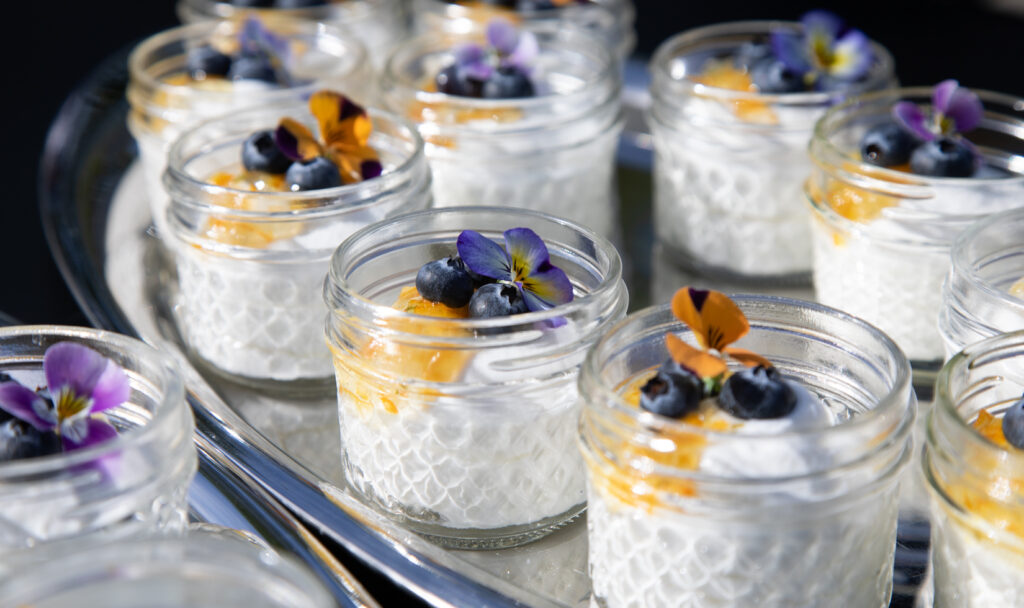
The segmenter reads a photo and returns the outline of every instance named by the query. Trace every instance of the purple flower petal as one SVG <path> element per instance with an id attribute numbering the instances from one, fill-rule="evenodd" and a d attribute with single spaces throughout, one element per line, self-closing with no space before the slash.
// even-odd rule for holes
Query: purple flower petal
<path id="1" fill-rule="evenodd" d="M 833 50 L 833 63 L 828 68 L 828 73 L 832 76 L 844 80 L 857 80 L 866 74 L 872 65 L 873 57 L 869 39 L 860 30 L 851 30 L 838 40 Z"/>
<path id="2" fill-rule="evenodd" d="M 65 451 L 79 450 L 111 440 L 117 436 L 117 429 L 102 417 L 90 417 L 82 421 L 85 425 L 84 440 L 80 442 L 75 442 L 65 435 L 61 435 L 62 445 Z M 120 470 L 120 460 L 118 452 L 103 455 L 83 465 L 83 468 L 89 468 L 97 470 L 108 481 L 116 479 Z"/>
<path id="3" fill-rule="evenodd" d="M 44 399 L 31 390 L 16 382 L 5 382 L 0 384 L 0 408 L 15 417 L 30 424 L 36 429 L 42 431 L 52 430 L 55 426 L 55 415 Z M 50 421 L 40 415 L 50 411 L 54 420 Z"/>
<path id="4" fill-rule="evenodd" d="M 902 101 L 894 105 L 892 112 L 895 119 L 905 128 L 919 138 L 925 141 L 931 141 L 936 137 L 933 132 L 927 128 L 925 115 L 917 105 L 911 102 L 906 101 Z"/>
<path id="5" fill-rule="evenodd" d="M 360 168 L 362 179 L 365 180 L 377 177 L 381 175 L 383 170 L 382 164 L 376 160 L 366 160 L 361 163 Z"/>
<path id="6" fill-rule="evenodd" d="M 117 407 L 126 402 L 131 394 L 127 376 L 122 368 L 108 359 L 106 368 L 100 377 L 92 392 L 93 405 L 90 411 L 94 413 L 100 412 Z"/>
<path id="7" fill-rule="evenodd" d="M 549 308 L 572 301 L 573 297 L 572 285 L 564 271 L 546 261 L 527 277 L 522 282 L 524 298 L 530 310 L 539 310 Z"/>
<path id="8" fill-rule="evenodd" d="M 812 70 L 812 65 L 803 38 L 790 32 L 774 31 L 771 35 L 771 46 L 775 57 L 791 70 L 799 74 L 804 74 Z"/>
<path id="9" fill-rule="evenodd" d="M 461 65 L 461 69 L 471 78 L 481 81 L 486 81 L 492 76 L 494 69 L 490 64 L 484 61 L 470 63 Z"/>
<path id="10" fill-rule="evenodd" d="M 495 279 L 508 280 L 512 274 L 508 256 L 501 246 L 473 230 L 463 230 L 457 240 L 457 249 L 460 257 L 470 270 L 478 274 Z"/>
<path id="11" fill-rule="evenodd" d="M 969 90 L 959 86 L 957 81 L 950 79 L 939 83 L 935 88 L 933 95 L 933 104 L 936 110 L 944 117 L 952 120 L 955 131 L 961 133 L 969 131 L 976 127 L 983 115 L 983 106 L 977 95 Z"/>
<path id="12" fill-rule="evenodd" d="M 539 52 L 539 44 L 535 35 L 531 32 L 522 32 L 519 38 L 519 41 L 514 50 L 507 58 L 504 63 L 507 65 L 516 66 L 528 74 Z"/>
<path id="13" fill-rule="evenodd" d="M 44 355 L 43 367 L 50 393 L 58 400 L 62 390 L 69 389 L 75 396 L 90 398 L 105 373 L 110 362 L 97 352 L 81 344 L 70 342 L 61 342 L 48 347 Z"/>
<path id="14" fill-rule="evenodd" d="M 843 20 L 837 15 L 829 11 L 823 10 L 816 10 L 805 13 L 801 19 L 803 25 L 807 36 L 824 35 L 834 40 L 842 32 L 844 25 Z"/>
<path id="15" fill-rule="evenodd" d="M 528 228 L 519 227 L 505 231 L 504 236 L 507 254 L 512 266 L 511 272 L 513 281 L 518 282 L 522 281 L 539 269 L 549 264 L 549 254 L 546 246 L 541 238 L 535 232 Z"/>
<path id="16" fill-rule="evenodd" d="M 95 416 L 86 416 L 74 421 L 74 423 L 63 428 L 61 434 L 62 442 L 66 450 L 81 449 L 102 443 L 112 439 L 118 435 L 116 428 L 103 417 Z M 65 432 L 73 426 L 73 432 Z"/>
<path id="17" fill-rule="evenodd" d="M 516 49 L 520 39 L 520 35 L 516 28 L 506 20 L 500 19 L 493 19 L 486 25 L 486 37 L 488 44 L 496 50 L 498 54 L 504 56 L 511 55 Z"/>
<path id="18" fill-rule="evenodd" d="M 486 57 L 483 48 L 479 45 L 471 43 L 464 43 L 455 47 L 452 52 L 454 57 L 455 63 L 460 66 L 483 61 Z"/>

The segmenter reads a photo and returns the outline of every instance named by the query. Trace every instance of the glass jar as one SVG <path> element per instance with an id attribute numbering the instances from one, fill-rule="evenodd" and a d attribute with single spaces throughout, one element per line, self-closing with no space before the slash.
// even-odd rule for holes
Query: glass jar
<path id="1" fill-rule="evenodd" d="M 215 173 L 241 170 L 239 158 L 243 142 L 255 131 L 275 128 L 281 118 L 292 117 L 317 133 L 317 127 L 305 102 L 295 101 L 212 120 L 183 135 L 171 149 L 165 183 L 170 198 L 168 243 L 177 266 L 178 284 L 175 318 L 189 351 L 217 371 L 269 386 L 286 381 L 329 381 L 332 371 L 330 354 L 324 340 L 322 323 L 326 310 L 320 296 L 330 257 L 337 245 L 358 229 L 397 214 L 430 206 L 430 177 L 420 137 L 412 125 L 388 113 L 369 110 L 374 127 L 368 144 L 377 150 L 384 168 L 381 176 L 350 185 L 300 192 L 251 191 L 213 185 L 209 180 Z"/>
<path id="2" fill-rule="evenodd" d="M 372 63 L 380 68 L 395 45 L 407 35 L 407 10 L 402 0 L 331 0 L 320 5 L 293 9 L 257 9 L 237 7 L 228 1 L 216 0 L 177 0 L 177 13 L 184 24 L 208 20 L 238 18 L 250 14 L 261 16 L 285 16 L 316 22 L 326 23 L 345 29 L 360 41 L 367 50 Z"/>
<path id="3" fill-rule="evenodd" d="M 872 326 L 834 309 L 807 302 L 766 296 L 733 296 L 750 323 L 750 332 L 735 344 L 766 357 L 785 376 L 822 400 L 839 422 L 831 427 L 778 431 L 717 431 L 648 413 L 629 404 L 622 394 L 670 357 L 664 343 L 668 331 L 692 342 L 689 329 L 675 318 L 668 306 L 644 309 L 616 325 L 591 349 L 579 375 L 583 406 L 579 440 L 588 470 L 589 565 L 594 595 L 609 608 L 628 606 L 826 606 L 840 598 L 848 606 L 887 606 L 891 594 L 900 473 L 911 458 L 910 432 L 916 408 L 908 362 L 892 341 Z M 677 454 L 694 449 L 693 457 Z M 714 466 L 704 457 L 715 454 Z"/>
<path id="4" fill-rule="evenodd" d="M 0 605 L 40 608 L 73 608 L 93 606 L 108 608 L 134 608 L 157 605 L 161 608 L 332 608 L 336 605 L 318 580 L 298 562 L 251 541 L 240 534 L 226 530 L 218 533 L 191 531 L 183 538 L 141 538 L 103 543 L 74 541 L 55 544 L 40 551 L 9 578 L 0 582 Z"/>
<path id="5" fill-rule="evenodd" d="M 966 135 L 976 144 L 988 166 L 977 178 L 933 178 L 874 166 L 859 160 L 859 142 L 865 130 L 890 119 L 894 103 L 905 100 L 921 105 L 931 105 L 932 88 L 909 88 L 874 93 L 855 98 L 829 111 L 817 125 L 809 148 L 814 167 L 805 189 L 813 217 L 814 279 L 817 301 L 840 308 L 877 326 L 894 339 L 916 367 L 937 366 L 945 353 L 938 325 L 943 279 L 949 270 L 952 241 L 971 223 L 991 213 L 1021 205 L 1024 194 L 1024 178 L 1015 160 L 1023 138 L 1014 131 L 1024 126 L 1024 100 L 986 91 L 977 91 L 986 111 L 980 125 Z"/>
<path id="6" fill-rule="evenodd" d="M 654 148 L 654 224 L 657 238 L 678 262 L 710 276 L 788 284 L 807 283 L 811 266 L 810 227 L 801 189 L 811 167 L 805 151 L 815 123 L 826 109 L 855 92 L 893 86 L 893 61 L 887 50 L 873 43 L 874 65 L 863 81 L 836 91 L 768 94 L 732 90 L 698 83 L 695 79 L 712 61 L 733 58 L 746 43 L 767 43 L 772 32 L 781 29 L 800 31 L 800 24 L 781 22 L 738 22 L 701 27 L 677 35 L 661 44 L 651 61 L 651 106 L 649 116 Z"/>
<path id="7" fill-rule="evenodd" d="M 611 235 L 616 225 L 615 156 L 618 135 L 622 128 L 619 75 L 609 52 L 594 38 L 574 30 L 559 29 L 550 23 L 526 26 L 537 36 L 540 50 L 532 77 L 540 95 L 515 99 L 478 99 L 433 92 L 435 74 L 453 60 L 452 48 L 461 41 L 477 40 L 471 36 L 457 37 L 434 33 L 413 39 L 399 47 L 389 61 L 382 81 L 385 103 L 392 111 L 412 118 L 426 142 L 426 153 L 434 177 L 434 198 L 437 206 L 492 205 L 539 210 L 585 225 L 604 236 Z"/>
<path id="8" fill-rule="evenodd" d="M 165 218 L 168 199 L 161 182 L 171 144 L 186 130 L 209 118 L 250 107 L 260 107 L 289 100 L 306 99 L 316 90 L 327 88 L 340 90 L 353 99 L 365 104 L 376 99 L 376 91 L 366 63 L 366 52 L 359 41 L 339 29 L 307 21 L 277 18 L 263 20 L 267 28 L 289 41 L 291 52 L 285 67 L 298 84 L 287 87 L 277 87 L 253 80 L 232 81 L 224 79 L 212 79 L 197 83 L 184 80 L 187 51 L 215 40 L 236 37 L 241 30 L 242 21 L 212 21 L 173 28 L 146 39 L 133 50 L 128 60 L 129 80 L 126 95 L 131 107 L 127 121 L 129 130 L 138 144 L 139 156 L 152 214 L 161 238 L 166 232 Z"/>
<path id="9" fill-rule="evenodd" d="M 345 241 L 334 254 L 324 294 L 330 311 L 326 332 L 334 355 L 344 468 L 355 493 L 411 528 L 449 547 L 491 548 L 515 545 L 542 536 L 579 514 L 584 505 L 583 465 L 574 447 L 578 411 L 576 375 L 587 348 L 625 313 L 628 295 L 621 277 L 621 259 L 608 241 L 580 226 L 538 212 L 492 207 L 464 207 L 409 214 L 365 229 Z M 455 253 L 455 240 L 463 229 L 471 229 L 500 242 L 503 230 L 528 226 L 546 243 L 553 264 L 565 271 L 574 287 L 574 301 L 550 310 L 489 319 L 436 319 L 392 308 L 402 287 L 414 285 L 416 273 L 423 264 Z"/>
<path id="10" fill-rule="evenodd" d="M 948 359 L 968 345 L 994 335 L 1024 328 L 1024 295 L 1011 295 L 1011 288 L 1024 279 L 1024 208 L 995 214 L 977 222 L 957 237 L 952 246 L 951 268 L 943 284 L 939 326 Z"/>
<path id="11" fill-rule="evenodd" d="M 973 426 L 980 415 L 992 415 L 997 426 L 1005 409 L 1021 398 L 1024 387 L 1024 332 L 1018 331 L 990 338 L 970 345 L 947 362 L 940 372 L 936 388 L 936 398 L 929 416 L 922 465 L 932 499 L 932 559 L 935 607 L 972 608 L 995 606 L 1018 606 L 1024 604 L 1024 451 L 998 443 Z"/>
<path id="12" fill-rule="evenodd" d="M 73 537 L 85 537 L 94 542 L 100 537 L 122 537 L 156 531 L 179 533 L 185 528 L 187 512 L 186 491 L 196 470 L 197 458 L 191 435 L 194 427 L 191 411 L 185 404 L 183 384 L 177 366 L 170 357 L 139 341 L 108 332 L 86 328 L 54 326 L 16 326 L 0 328 L 0 370 L 27 387 L 46 386 L 42 365 L 45 350 L 51 345 L 67 341 L 83 344 L 122 367 L 127 375 L 131 393 L 125 403 L 104 413 L 120 434 L 112 440 L 79 450 L 0 463 L 0 580 L 7 569 L 25 561 L 38 545 Z M 106 473 L 96 464 L 111 463 Z"/>
<path id="13" fill-rule="evenodd" d="M 464 34 L 484 26 L 491 18 L 500 17 L 515 23 L 550 23 L 583 28 L 602 40 L 620 61 L 626 61 L 636 44 L 634 25 L 636 11 L 631 0 L 589 0 L 582 2 L 575 1 L 558 6 L 551 5 L 546 8 L 535 8 L 528 5 L 523 8 L 509 9 L 496 4 L 476 2 L 451 2 L 444 0 L 412 0 L 414 22 L 419 32 L 436 31 L 451 34 Z"/>

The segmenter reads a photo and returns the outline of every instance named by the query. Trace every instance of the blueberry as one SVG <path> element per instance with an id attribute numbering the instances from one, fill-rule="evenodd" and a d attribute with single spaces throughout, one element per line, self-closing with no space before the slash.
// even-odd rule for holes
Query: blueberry
<path id="1" fill-rule="evenodd" d="M 746 42 L 739 47 L 734 57 L 734 65 L 738 68 L 749 70 L 756 64 L 765 59 L 770 59 L 772 55 L 772 48 L 767 44 L 752 42 Z"/>
<path id="2" fill-rule="evenodd" d="M 285 180 L 290 190 L 295 191 L 315 190 L 336 187 L 343 183 L 337 166 L 327 158 L 321 156 L 308 161 L 295 161 L 288 168 L 285 175 Z"/>
<path id="3" fill-rule="evenodd" d="M 277 145 L 272 131 L 267 130 L 254 133 L 245 140 L 242 150 L 242 162 L 247 171 L 259 171 L 276 174 L 282 174 L 287 171 L 292 161 L 283 153 Z"/>
<path id="4" fill-rule="evenodd" d="M 442 303 L 448 307 L 459 308 L 467 305 L 472 297 L 474 292 L 473 281 L 462 260 L 453 256 L 428 263 L 422 266 L 417 273 L 416 282 L 416 287 L 421 296 L 430 301 Z"/>
<path id="5" fill-rule="evenodd" d="M 915 174 L 940 177 L 970 177 L 975 171 L 975 159 L 972 151 L 965 143 L 946 137 L 942 137 L 937 139 L 923 143 L 914 150 L 910 158 L 911 169 Z"/>
<path id="6" fill-rule="evenodd" d="M 1002 423 L 1002 431 L 1007 441 L 1013 446 L 1020 449 L 1024 449 L 1024 395 L 1023 397 L 1005 411 Z"/>
<path id="7" fill-rule="evenodd" d="M 469 312 L 471 317 L 478 318 L 484 318 L 504 316 L 529 312 L 521 292 L 517 286 L 503 283 L 490 283 L 479 288 L 473 295 L 469 303 Z"/>
<path id="8" fill-rule="evenodd" d="M 682 372 L 666 371 L 666 368 L 672 369 L 671 364 L 667 363 L 658 370 L 654 377 L 647 381 L 641 389 L 640 406 L 644 410 L 664 416 L 677 419 L 696 409 L 703 395 L 703 383 L 696 375 L 681 368 L 677 365 L 674 367 Z"/>
<path id="9" fill-rule="evenodd" d="M 786 417 L 795 408 L 797 401 L 796 393 L 783 379 L 775 367 L 758 366 L 751 368 L 746 368 L 728 377 L 718 398 L 720 407 L 729 414 L 741 419 L 769 419 Z"/>
<path id="10" fill-rule="evenodd" d="M 759 92 L 771 94 L 800 92 L 805 90 L 805 85 L 802 75 L 792 70 L 780 61 L 773 58 L 767 58 L 757 62 L 750 69 L 750 73 L 753 84 L 758 87 Z"/>
<path id="11" fill-rule="evenodd" d="M 456 65 L 452 64 L 441 70 L 436 76 L 435 81 L 438 91 L 446 94 L 453 95 L 478 98 L 482 97 L 484 84 L 482 81 L 471 77 L 463 70 Z"/>
<path id="12" fill-rule="evenodd" d="M 226 77 L 231 68 L 232 64 L 231 57 L 210 46 L 206 45 L 191 49 L 188 53 L 186 59 L 186 69 L 193 80 L 201 80 L 211 76 L 218 77 Z"/>
<path id="13" fill-rule="evenodd" d="M 886 122 L 874 126 L 865 133 L 861 140 L 861 156 L 864 161 L 877 166 L 888 167 L 904 164 L 908 162 L 917 142 L 913 135 L 894 122 Z"/>
<path id="14" fill-rule="evenodd" d="M 227 76 L 233 80 L 256 80 L 274 84 L 278 83 L 277 74 L 270 62 L 269 58 L 264 54 L 244 54 L 235 60 L 232 64 Z"/>
<path id="15" fill-rule="evenodd" d="M 322 6 L 327 4 L 327 0 L 276 0 L 276 8 L 288 9 L 305 8 L 317 6 Z"/>
<path id="16" fill-rule="evenodd" d="M 251 8 L 270 8 L 273 4 L 273 0 L 229 0 L 229 2 L 232 6 Z"/>
<path id="17" fill-rule="evenodd" d="M 496 282 L 496 279 L 479 274 L 470 269 L 471 268 L 466 267 L 466 270 L 473 282 L 474 288 L 478 288 L 484 285 Z"/>
<path id="18" fill-rule="evenodd" d="M 528 76 L 520 69 L 510 66 L 504 66 L 498 68 L 484 84 L 482 93 L 484 98 L 495 99 L 506 99 L 530 97 L 534 95 L 534 87 Z"/>
<path id="19" fill-rule="evenodd" d="M 57 434 L 50 432 L 38 431 L 28 423 L 13 417 L 0 424 L 0 462 L 43 456 L 57 453 L 61 451 L 61 444 Z"/>

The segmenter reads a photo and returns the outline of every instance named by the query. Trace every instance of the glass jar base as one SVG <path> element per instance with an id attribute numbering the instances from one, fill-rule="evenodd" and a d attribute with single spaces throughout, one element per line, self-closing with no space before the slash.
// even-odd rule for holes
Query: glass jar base
<path id="1" fill-rule="evenodd" d="M 779 274 L 772 274 L 756 275 L 740 273 L 725 267 L 709 264 L 699 259 L 686 250 L 665 242 L 660 242 L 659 245 L 664 252 L 665 257 L 683 270 L 704 277 L 712 278 L 717 283 L 734 284 L 739 287 L 748 289 L 758 287 L 762 288 L 781 287 L 791 288 L 810 287 L 812 283 L 810 270 Z"/>

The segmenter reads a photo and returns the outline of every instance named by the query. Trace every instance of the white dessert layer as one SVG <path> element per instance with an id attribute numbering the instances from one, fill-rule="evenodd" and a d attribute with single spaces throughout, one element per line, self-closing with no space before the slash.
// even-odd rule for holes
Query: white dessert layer
<path id="1" fill-rule="evenodd" d="M 812 168 L 805 148 L 818 113 L 805 110 L 778 114 L 782 127 L 768 129 L 738 123 L 727 106 L 715 100 L 693 100 L 671 128 L 653 119 L 654 163 L 654 206 L 655 228 L 658 239 L 671 248 L 681 250 L 700 263 L 751 276 L 781 275 L 810 271 L 810 225 L 802 186 Z"/>
<path id="2" fill-rule="evenodd" d="M 1024 606 L 1024 555 L 979 536 L 966 527 L 962 521 L 946 512 L 944 506 L 933 510 L 932 558 L 934 589 L 934 607 L 939 608 L 979 608 Z"/>

